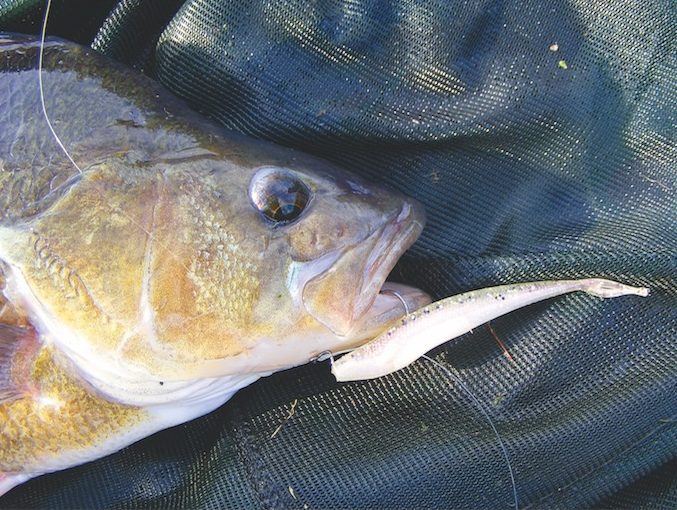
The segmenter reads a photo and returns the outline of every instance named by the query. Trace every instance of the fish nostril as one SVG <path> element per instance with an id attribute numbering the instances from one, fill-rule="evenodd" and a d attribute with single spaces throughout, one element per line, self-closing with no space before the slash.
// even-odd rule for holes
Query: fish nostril
<path id="1" fill-rule="evenodd" d="M 371 191 L 361 184 L 357 182 L 347 179 L 346 183 L 350 191 L 359 195 L 372 195 Z"/>

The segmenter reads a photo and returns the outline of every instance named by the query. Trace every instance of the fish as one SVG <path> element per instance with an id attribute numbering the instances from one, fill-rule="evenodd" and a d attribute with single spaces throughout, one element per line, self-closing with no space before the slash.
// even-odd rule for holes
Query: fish
<path id="1" fill-rule="evenodd" d="M 430 302 L 430 296 L 417 288 L 385 281 L 402 255 L 417 239 L 426 221 L 423 205 L 399 192 L 373 183 L 313 156 L 227 131 L 195 112 L 153 80 L 112 61 L 90 49 L 55 37 L 46 39 L 41 56 L 39 37 L 0 33 L 0 269 L 0 495 L 31 478 L 103 457 L 158 431 L 201 416 L 224 404 L 236 391 L 269 374 L 303 364 L 326 351 L 341 352 L 366 343 L 403 315 Z"/>

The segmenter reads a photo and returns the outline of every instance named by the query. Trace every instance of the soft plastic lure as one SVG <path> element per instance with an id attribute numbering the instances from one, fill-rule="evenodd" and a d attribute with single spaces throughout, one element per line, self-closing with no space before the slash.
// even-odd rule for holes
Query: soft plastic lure
<path id="1" fill-rule="evenodd" d="M 530 304 L 560 295 L 576 291 L 582 291 L 598 297 L 609 298 L 627 295 L 647 296 L 650 289 L 625 285 L 611 280 L 594 278 L 590 279 L 546 281 L 504 285 L 477 290 L 442 299 L 406 315 L 384 333 L 334 362 L 331 371 L 340 382 L 377 378 L 404 368 L 438 345 L 457 337 L 488 321 Z"/>

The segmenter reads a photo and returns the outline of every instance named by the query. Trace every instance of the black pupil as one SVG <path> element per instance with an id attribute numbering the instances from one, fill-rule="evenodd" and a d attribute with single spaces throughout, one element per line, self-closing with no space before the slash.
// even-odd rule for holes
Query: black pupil
<path id="1" fill-rule="evenodd" d="M 284 172 L 274 172 L 261 176 L 260 180 L 252 188 L 252 200 L 261 213 L 270 220 L 280 223 L 287 223 L 296 219 L 306 207 L 310 194 L 309 190 L 303 182 L 294 175 Z"/>

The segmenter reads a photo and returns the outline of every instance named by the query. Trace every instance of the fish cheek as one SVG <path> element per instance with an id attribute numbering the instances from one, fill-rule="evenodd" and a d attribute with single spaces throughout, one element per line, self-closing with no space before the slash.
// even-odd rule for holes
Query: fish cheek
<path id="1" fill-rule="evenodd" d="M 294 296 L 295 289 L 289 288 L 289 272 L 293 263 L 285 246 L 281 243 L 273 243 L 266 256 L 260 263 L 255 277 L 259 283 L 259 293 L 248 326 L 248 335 L 253 342 L 258 338 L 283 338 L 289 330 L 294 330 L 303 311 L 298 305 L 298 301 Z"/>
<path id="2" fill-rule="evenodd" d="M 166 189 L 165 198 L 156 209 L 155 245 L 159 248 L 153 251 L 148 284 L 148 292 L 157 341 L 172 352 L 174 359 L 199 362 L 203 360 L 225 358 L 239 354 L 243 349 L 243 335 L 251 319 L 252 310 L 259 297 L 259 260 L 257 248 L 244 226 L 231 220 L 239 216 L 234 211 L 226 208 L 222 197 L 207 183 L 184 175 L 174 190 Z"/>
<path id="3" fill-rule="evenodd" d="M 219 359 L 237 355 L 243 350 L 240 334 L 246 328 L 253 304 L 258 296 L 258 281 L 247 274 L 246 263 L 239 264 L 234 262 L 227 268 L 223 258 L 215 256 L 205 259 L 203 254 L 191 257 L 177 257 L 176 251 L 172 257 L 159 257 L 150 285 L 150 299 L 154 317 L 155 330 L 154 335 L 164 348 L 173 353 L 172 357 L 178 361 L 198 362 L 209 359 Z M 163 367 L 157 367 L 160 372 Z"/>
<path id="4" fill-rule="evenodd" d="M 341 218 L 333 218 L 317 215 L 308 218 L 290 228 L 288 238 L 289 254 L 294 261 L 301 262 L 307 262 L 317 259 L 330 252 L 350 244 L 350 237 L 351 229 L 349 224 Z"/>

